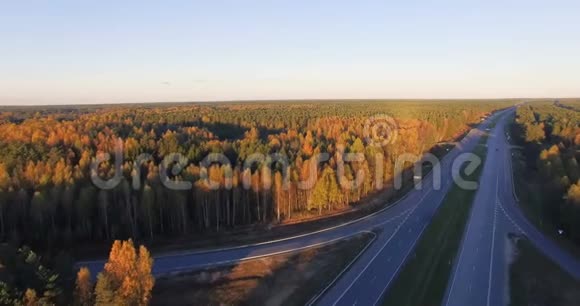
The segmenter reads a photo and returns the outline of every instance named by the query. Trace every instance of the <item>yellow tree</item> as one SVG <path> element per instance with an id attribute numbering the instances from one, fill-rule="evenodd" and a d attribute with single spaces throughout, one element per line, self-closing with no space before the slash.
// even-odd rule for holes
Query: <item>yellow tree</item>
<path id="1" fill-rule="evenodd" d="M 580 205 L 580 181 L 576 182 L 578 183 L 572 185 L 568 190 L 567 195 L 567 199 L 569 203 L 577 206 Z"/>
<path id="2" fill-rule="evenodd" d="M 0 163 L 0 190 L 4 190 L 5 191 L 7 190 L 10 183 L 10 177 L 7 170 L 6 165 L 5 167 L 4 163 Z"/>
<path id="3" fill-rule="evenodd" d="M 27 306 L 35 306 L 40 304 L 40 302 L 36 292 L 34 289 L 27 289 L 23 297 L 23 301 L 22 305 Z"/>
<path id="4" fill-rule="evenodd" d="M 283 179 L 281 173 L 277 171 L 274 176 L 274 183 L 275 201 L 276 209 L 277 221 L 280 222 L 281 210 L 282 202 L 283 196 L 282 198 L 283 186 Z"/>
<path id="5" fill-rule="evenodd" d="M 88 305 L 92 305 L 93 296 L 92 291 L 91 275 L 89 269 L 83 266 L 77 273 L 77 277 L 75 285 L 75 293 L 74 291 L 75 304 L 83 306 Z"/>
<path id="6" fill-rule="evenodd" d="M 310 130 L 307 132 L 303 142 L 302 149 L 303 154 L 304 154 L 309 157 L 313 154 L 313 143 L 314 141 L 313 136 Z"/>
<path id="7" fill-rule="evenodd" d="M 97 305 L 147 305 L 151 297 L 151 291 L 154 285 L 154 279 L 151 273 L 153 261 L 147 249 L 143 246 L 139 246 L 139 252 L 137 253 L 132 241 L 133 240 L 121 241 L 116 240 L 113 244 L 109 257 L 109 261 L 105 264 L 104 271 L 98 274 L 95 292 Z"/>

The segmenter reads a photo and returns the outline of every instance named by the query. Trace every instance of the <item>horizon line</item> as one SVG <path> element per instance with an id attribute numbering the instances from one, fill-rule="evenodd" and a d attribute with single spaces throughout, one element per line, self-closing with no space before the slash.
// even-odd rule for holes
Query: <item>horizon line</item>
<path id="1" fill-rule="evenodd" d="M 356 101 L 417 101 L 481 101 L 488 100 L 492 101 L 503 100 L 556 100 L 560 99 L 565 100 L 576 99 L 580 99 L 580 97 L 506 97 L 484 98 L 466 98 L 460 98 L 307 98 L 285 99 L 276 98 L 274 99 L 238 99 L 230 100 L 226 99 L 222 100 L 206 100 L 194 101 L 190 100 L 174 101 L 150 101 L 128 102 L 93 103 L 49 104 L 4 104 L 0 103 L 0 107 L 47 107 L 80 106 L 120 106 L 137 105 L 141 104 L 145 105 L 162 104 L 204 104 L 215 103 L 219 104 L 236 103 L 249 103 L 272 102 L 330 102 L 335 101 L 339 102 Z"/>

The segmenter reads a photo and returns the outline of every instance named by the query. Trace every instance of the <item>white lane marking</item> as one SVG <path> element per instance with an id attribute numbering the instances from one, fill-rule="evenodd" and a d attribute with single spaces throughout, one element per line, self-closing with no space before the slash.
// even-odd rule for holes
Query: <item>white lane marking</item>
<path id="1" fill-rule="evenodd" d="M 340 240 L 348 238 L 353 237 L 362 233 L 370 233 L 376 236 L 376 234 L 372 232 L 368 231 L 361 231 L 353 233 L 347 235 L 336 238 L 330 240 L 292 249 L 279 251 L 270 253 L 251 256 L 240 259 L 224 260 L 225 261 L 214 262 L 197 266 L 182 266 L 170 269 L 155 275 L 169 275 L 176 272 L 190 271 L 216 266 L 223 266 L 223 265 L 249 261 L 266 257 L 290 253 L 292 253 L 303 250 L 320 246 L 328 245 Z"/>
<path id="2" fill-rule="evenodd" d="M 374 306 L 376 306 L 383 296 L 385 292 L 394 278 L 397 276 L 400 269 L 406 262 L 406 260 L 410 253 L 413 251 L 418 240 L 421 238 L 422 234 L 429 224 L 430 223 L 426 223 L 417 237 L 413 242 L 407 253 L 403 259 L 403 260 L 399 265 L 395 271 L 395 272 L 391 277 L 386 285 L 380 294 L 375 301 L 373 305 Z"/>
<path id="3" fill-rule="evenodd" d="M 398 226 L 394 232 L 383 246 L 375 255 L 365 267 L 357 276 L 351 283 L 345 291 L 344 290 L 335 303 L 333 303 L 333 306 L 337 304 L 344 296 L 347 292 L 366 270 L 383 250 L 390 241 L 404 224 L 414 211 L 422 202 L 428 194 L 428 191 L 418 202 L 417 204 L 405 218 Z M 387 285 L 383 290 L 375 302 L 375 306 L 380 299 L 389 285 L 392 280 L 405 261 L 404 259 L 403 261 L 398 267 L 393 276 L 389 281 Z M 409 254 L 412 250 L 426 228 L 428 224 L 425 224 L 406 255 L 405 256 L 405 260 Z M 444 158 L 444 162 L 452 156 L 448 153 Z M 462 141 L 466 140 L 467 137 L 468 139 L 469 133 L 468 136 L 464 137 Z M 439 204 L 443 201 L 443 197 L 439 200 Z M 476 129 L 471 129 L 470 134 L 475 130 Z M 455 149 L 451 150 L 455 152 Z M 469 224 L 468 227 L 469 228 L 471 224 Z M 391 259 L 389 256 L 389 261 Z M 450 179 L 447 181 L 450 182 Z M 473 214 L 473 208 L 472 211 Z"/>
<path id="4" fill-rule="evenodd" d="M 507 160 L 508 160 L 509 169 L 511 180 L 512 194 L 514 198 L 518 203 L 519 201 L 519 199 L 517 195 L 515 186 L 514 177 L 515 174 L 513 170 L 512 157 L 511 155 L 512 153 L 511 145 L 507 144 L 510 146 L 508 146 L 509 150 L 507 150 L 508 156 Z M 506 173 L 506 180 L 507 178 L 508 177 Z"/>
<path id="5" fill-rule="evenodd" d="M 373 234 L 373 236 L 372 240 L 367 243 L 367 244 L 347 266 L 343 268 L 343 270 L 324 288 L 316 295 L 310 299 L 310 301 L 305 305 L 309 306 L 313 305 L 317 300 L 333 286 L 340 277 L 342 277 L 345 272 L 350 269 L 350 268 L 375 241 L 377 238 L 377 234 L 373 232 L 367 232 Z M 367 231 L 362 231 L 365 232 Z"/>
<path id="6" fill-rule="evenodd" d="M 497 220 L 497 206 L 499 201 L 497 191 L 498 193 L 498 190 L 499 176 L 496 176 L 496 200 L 494 208 L 493 223 L 492 240 L 491 244 L 490 259 L 489 274 L 488 281 L 487 304 L 487 306 L 490 306 L 491 291 L 491 287 L 493 272 L 493 264 L 495 241 L 496 222 Z"/>
<path id="7" fill-rule="evenodd" d="M 419 201 L 411 211 L 396 228 L 389 238 L 381 248 L 371 259 L 359 274 L 355 278 L 349 285 L 341 294 L 338 298 L 333 304 L 333 306 L 338 304 L 338 303 L 344 296 L 352 287 L 358 280 L 384 249 L 403 226 L 407 220 L 421 203 L 428 194 L 427 192 Z"/>
<path id="8" fill-rule="evenodd" d="M 409 212 L 412 208 L 408 208 L 399 214 L 386 220 L 381 222 L 374 226 L 375 227 L 379 227 L 391 222 L 401 217 Z"/>
<path id="9" fill-rule="evenodd" d="M 471 221 L 475 212 L 475 205 L 472 205 L 471 212 L 470 217 L 469 215 L 467 230 L 466 230 L 462 241 L 462 245 L 458 260 L 455 266 L 455 269 L 453 273 L 453 276 L 450 289 L 445 304 L 446 306 L 449 305 L 450 298 L 452 295 L 456 279 L 457 274 L 463 258 L 462 254 L 463 255 L 465 247 L 465 242 L 468 238 L 471 226 L 473 222 Z"/>
<path id="10" fill-rule="evenodd" d="M 527 236 L 529 235 L 515 222 L 507 212 L 503 206 L 503 205 L 500 200 L 499 202 L 499 206 L 501 210 L 502 210 L 504 214 L 514 226 L 520 232 Z"/>

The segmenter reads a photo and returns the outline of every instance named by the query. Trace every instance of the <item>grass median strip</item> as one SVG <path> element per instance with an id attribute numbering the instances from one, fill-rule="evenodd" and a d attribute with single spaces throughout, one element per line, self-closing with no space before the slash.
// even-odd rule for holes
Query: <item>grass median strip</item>
<path id="1" fill-rule="evenodd" d="M 157 279 L 153 294 L 152 305 L 303 305 L 330 283 L 341 271 L 353 261 L 356 257 L 375 237 L 375 233 L 365 232 L 349 238 L 327 245 L 311 248 L 297 252 L 281 254 L 242 262 L 233 265 L 214 268 Z"/>
<path id="2" fill-rule="evenodd" d="M 465 226 L 467 222 L 472 203 L 477 190 L 464 190 L 455 184 L 448 193 L 429 226 L 425 230 L 414 252 L 414 256 L 409 259 L 395 281 L 383 297 L 382 304 L 391 306 L 440 305 L 443 299 L 452 268 L 454 258 L 457 256 Z M 479 144 L 473 151 L 484 161 L 486 156 L 486 147 Z M 483 168 L 483 162 L 475 172 L 468 176 L 468 180 L 478 180 Z M 485 136 L 481 139 L 480 144 L 485 144 L 487 140 Z"/>

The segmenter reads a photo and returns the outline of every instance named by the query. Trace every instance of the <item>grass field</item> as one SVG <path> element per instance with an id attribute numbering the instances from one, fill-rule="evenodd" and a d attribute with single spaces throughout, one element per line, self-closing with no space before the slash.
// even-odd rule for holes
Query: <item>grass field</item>
<path id="1" fill-rule="evenodd" d="M 524 306 L 528 305 L 543 306 L 577 306 L 580 300 L 580 282 L 576 280 L 549 259 L 542 254 L 528 241 L 516 236 L 511 236 L 510 238 L 516 249 L 516 257 L 509 270 L 510 276 L 510 294 L 511 306 Z"/>
<path id="2" fill-rule="evenodd" d="M 152 305 L 304 305 L 332 281 L 374 238 L 374 233 L 362 233 L 349 239 L 316 248 L 311 248 L 300 252 L 283 254 L 242 262 L 235 265 L 210 269 L 163 278 L 157 280 L 153 293 Z"/>
<path id="3" fill-rule="evenodd" d="M 415 255 L 408 261 L 396 280 L 383 298 L 382 304 L 392 306 L 440 305 L 445 293 L 453 262 L 458 250 L 471 207 L 476 191 L 463 190 L 455 184 L 445 198 L 443 203 L 433 218 L 431 224 L 427 227 L 416 248 Z M 486 146 L 476 146 L 475 153 L 485 160 L 486 152 Z M 483 168 L 483 164 L 468 178 L 472 180 L 478 179 Z M 480 144 L 486 144 L 487 138 L 483 137 Z"/>

